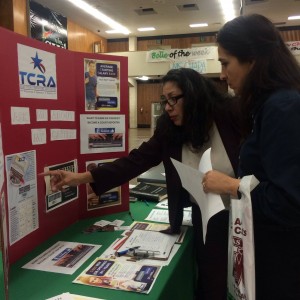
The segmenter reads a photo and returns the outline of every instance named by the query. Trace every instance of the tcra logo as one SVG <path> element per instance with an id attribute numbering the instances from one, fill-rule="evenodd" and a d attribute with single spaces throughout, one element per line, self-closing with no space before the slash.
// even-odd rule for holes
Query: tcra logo
<path id="1" fill-rule="evenodd" d="M 56 87 L 56 83 L 53 77 L 51 75 L 49 78 L 44 75 L 46 73 L 46 69 L 44 65 L 42 63 L 43 60 L 38 57 L 37 51 L 35 57 L 31 57 L 32 61 L 31 64 L 33 64 L 33 70 L 36 70 L 36 73 L 33 72 L 19 71 L 21 84 L 23 85 L 27 85 L 28 84 L 32 86 L 37 86 L 50 87 L 54 88 Z M 43 74 L 37 74 L 38 70 Z"/>

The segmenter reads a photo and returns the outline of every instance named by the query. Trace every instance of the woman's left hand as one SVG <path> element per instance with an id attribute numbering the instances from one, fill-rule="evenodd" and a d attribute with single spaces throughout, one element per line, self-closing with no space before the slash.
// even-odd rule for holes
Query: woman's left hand
<path id="1" fill-rule="evenodd" d="M 235 197 L 237 196 L 237 191 L 239 186 L 240 180 L 235 178 L 233 178 L 225 174 L 218 171 L 212 170 L 205 173 L 202 182 L 204 192 L 208 193 L 223 194 L 229 194 Z"/>

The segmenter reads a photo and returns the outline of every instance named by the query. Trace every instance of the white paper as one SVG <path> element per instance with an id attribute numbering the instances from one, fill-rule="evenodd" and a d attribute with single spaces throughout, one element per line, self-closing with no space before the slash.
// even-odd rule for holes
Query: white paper
<path id="1" fill-rule="evenodd" d="M 126 136 L 125 133 L 126 132 L 125 127 L 125 115 L 118 115 L 96 114 L 80 114 L 80 154 L 100 153 L 117 152 L 121 152 L 125 151 Z"/>
<path id="2" fill-rule="evenodd" d="M 48 121 L 48 110 L 46 109 L 36 109 L 36 121 Z"/>
<path id="3" fill-rule="evenodd" d="M 21 44 L 17 44 L 18 54 L 19 83 L 20 95 L 21 98 L 49 99 L 57 100 L 57 89 L 56 64 L 56 54 L 42 50 L 37 48 L 26 46 Z"/>
<path id="4" fill-rule="evenodd" d="M 135 229 L 131 233 L 125 242 L 117 251 L 123 251 L 135 247 L 140 247 L 137 251 L 149 251 L 154 253 L 154 259 L 167 259 L 169 256 L 178 236 L 176 235 L 171 235 L 155 231 L 148 231 Z"/>
<path id="5" fill-rule="evenodd" d="M 7 186 L 9 223 L 9 240 L 11 245 L 28 235 L 39 227 L 38 204 L 36 170 L 36 150 L 29 151 L 20 153 L 12 154 L 5 156 L 6 176 L 7 180 L 6 182 Z"/>
<path id="6" fill-rule="evenodd" d="M 51 129 L 51 141 L 62 140 L 74 140 L 76 139 L 76 135 L 77 131 L 76 129 Z"/>
<path id="7" fill-rule="evenodd" d="M 37 270 L 67 274 L 72 274 L 90 257 L 102 246 L 100 245 L 96 245 L 79 243 L 62 241 L 59 241 L 52 246 L 37 257 L 23 266 L 23 268 Z"/>
<path id="8" fill-rule="evenodd" d="M 46 132 L 46 128 L 39 128 L 37 129 L 31 129 L 31 135 L 32 145 L 35 145 L 46 144 L 47 137 Z"/>
<path id="9" fill-rule="evenodd" d="M 151 211 L 145 220 L 164 223 L 169 223 L 169 215 L 168 210 L 164 209 L 152 209 Z M 184 211 L 184 213 L 182 225 L 192 226 L 191 215 L 191 211 Z"/>
<path id="10" fill-rule="evenodd" d="M 57 296 L 46 299 L 47 300 L 106 300 L 101 298 L 88 297 L 75 294 L 65 293 L 58 295 Z"/>
<path id="11" fill-rule="evenodd" d="M 165 199 L 161 201 L 156 204 L 156 207 L 159 208 L 164 209 L 168 209 L 168 199 Z M 184 211 L 191 211 L 191 206 L 190 207 L 186 207 L 185 206 Z"/>
<path id="12" fill-rule="evenodd" d="M 74 111 L 56 110 L 51 110 L 51 121 L 75 121 L 75 113 Z"/>
<path id="13" fill-rule="evenodd" d="M 180 177 L 183 187 L 193 196 L 200 208 L 202 217 L 203 236 L 204 244 L 206 239 L 207 225 L 210 218 L 217 213 L 225 208 L 225 207 L 221 198 L 219 195 L 211 193 L 206 193 L 203 191 L 202 180 L 203 177 L 206 172 L 212 169 L 211 158 L 211 148 L 209 148 L 203 154 L 199 164 L 199 170 L 194 169 L 178 161 L 171 158 L 172 161 Z"/>
<path id="14" fill-rule="evenodd" d="M 29 107 L 11 107 L 11 123 L 12 125 L 23 124 L 30 124 L 30 116 Z"/>

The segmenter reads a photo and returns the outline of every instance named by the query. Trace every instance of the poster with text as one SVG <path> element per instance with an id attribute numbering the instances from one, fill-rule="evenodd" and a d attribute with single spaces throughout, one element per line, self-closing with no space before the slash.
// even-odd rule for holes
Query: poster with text
<path id="1" fill-rule="evenodd" d="M 20 98 L 31 98 L 48 99 L 57 100 L 57 87 L 56 64 L 56 54 L 48 52 L 35 48 L 27 46 L 20 44 L 17 45 L 18 53 L 19 84 L 20 94 Z"/>
<path id="2" fill-rule="evenodd" d="M 38 210 L 37 185 L 36 174 L 36 150 L 31 150 L 33 151 L 24 152 L 5 156 L 8 200 L 9 226 L 9 240 L 11 245 L 28 235 L 39 227 Z"/>
<path id="3" fill-rule="evenodd" d="M 47 212 L 57 208 L 78 198 L 78 187 L 66 186 L 64 186 L 62 191 L 58 191 L 54 192 L 52 191 L 50 182 L 51 176 L 45 176 L 46 192 L 46 210 Z M 45 167 L 43 172 L 58 170 L 63 170 L 73 172 L 77 172 L 78 168 L 77 163 L 77 159 L 70 161 L 55 165 Z"/>
<path id="4" fill-rule="evenodd" d="M 95 260 L 83 273 L 76 278 L 73 282 L 76 283 L 105 288 L 121 290 L 148 294 L 153 286 L 161 269 L 161 266 L 155 265 L 147 265 L 142 262 L 123 262 L 111 259 L 103 259 L 100 257 Z"/>
<path id="5" fill-rule="evenodd" d="M 85 114 L 80 116 L 80 150 L 81 154 L 95 153 L 116 152 L 121 152 L 125 151 L 125 115 L 107 115 Z"/>
<path id="6" fill-rule="evenodd" d="M 87 198 L 87 210 L 93 210 L 111 206 L 120 205 L 121 203 L 121 188 L 120 186 L 112 189 L 106 192 L 99 196 L 96 195 L 90 185 L 91 184 L 86 184 Z M 89 171 L 97 167 L 113 161 L 113 159 L 109 159 L 111 160 L 88 161 L 86 163 L 86 171 Z"/>
<path id="7" fill-rule="evenodd" d="M 57 47 L 68 49 L 67 23 L 67 18 L 64 16 L 34 1 L 30 0 L 29 2 L 30 16 L 30 33 L 32 38 Z"/>
<path id="8" fill-rule="evenodd" d="M 111 61 L 88 59 L 84 59 L 84 76 L 85 98 L 85 111 L 120 111 L 120 81 L 119 77 L 120 71 L 120 62 L 115 61 Z"/>

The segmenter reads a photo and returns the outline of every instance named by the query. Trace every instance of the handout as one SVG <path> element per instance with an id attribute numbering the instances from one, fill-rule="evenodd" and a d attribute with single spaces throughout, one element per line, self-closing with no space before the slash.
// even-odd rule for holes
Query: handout
<path id="1" fill-rule="evenodd" d="M 203 191 L 202 180 L 203 177 L 206 172 L 212 169 L 210 152 L 211 154 L 211 148 L 209 148 L 203 154 L 199 164 L 199 170 L 195 169 L 183 164 L 180 162 L 171 158 L 171 160 L 175 167 L 180 177 L 183 187 L 193 196 L 200 208 L 202 217 L 203 236 L 204 244 L 206 239 L 207 225 L 210 218 L 217 213 L 225 208 L 225 207 L 221 198 L 219 195 L 211 193 L 206 193 Z"/>

